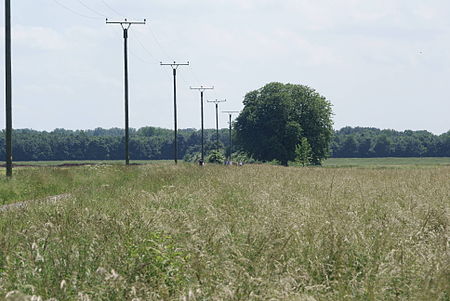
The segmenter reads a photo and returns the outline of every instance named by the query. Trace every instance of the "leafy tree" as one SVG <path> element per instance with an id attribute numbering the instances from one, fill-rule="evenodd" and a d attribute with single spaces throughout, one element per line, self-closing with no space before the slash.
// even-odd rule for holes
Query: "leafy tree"
<path id="1" fill-rule="evenodd" d="M 439 150 L 440 148 L 439 156 L 446 157 L 450 157 L 450 131 L 448 131 L 440 136 L 439 139 L 440 137 L 439 146 L 440 144 Z"/>
<path id="2" fill-rule="evenodd" d="M 301 140 L 300 144 L 297 145 L 295 151 L 296 156 L 295 161 L 303 166 L 310 163 L 312 159 L 312 150 L 307 138 L 303 137 Z"/>
<path id="3" fill-rule="evenodd" d="M 213 163 L 223 164 L 225 160 L 225 157 L 221 151 L 214 150 L 210 152 L 210 153 L 206 158 L 206 162 Z"/>
<path id="4" fill-rule="evenodd" d="M 309 87 L 299 85 L 276 83 L 271 83 L 258 90 L 250 92 L 245 96 L 244 102 L 245 108 L 235 122 L 236 137 L 237 143 L 242 149 L 256 159 L 262 161 L 278 160 L 284 165 L 295 159 L 295 148 L 303 136 L 307 139 L 311 147 L 311 160 L 313 164 L 320 164 L 321 160 L 327 157 L 332 133 L 331 104 L 322 96 Z"/>
<path id="5" fill-rule="evenodd" d="M 357 155 L 361 157 L 370 157 L 372 150 L 371 151 L 372 143 L 372 139 L 369 137 L 363 137 L 365 136 L 361 137 L 360 141 L 358 144 L 358 146 Z"/>
<path id="6" fill-rule="evenodd" d="M 381 157 L 386 157 L 390 155 L 391 153 L 391 147 L 392 143 L 391 139 L 388 138 L 387 135 L 380 135 L 382 136 L 378 136 L 374 147 L 374 150 L 377 155 Z"/>
<path id="7" fill-rule="evenodd" d="M 348 135 L 344 140 L 341 151 L 344 155 L 346 157 L 351 157 L 355 155 L 357 153 L 358 149 L 358 144 L 354 135 Z"/>
<path id="8" fill-rule="evenodd" d="M 98 128 L 93 130 L 77 131 L 58 129 L 50 132 L 21 129 L 13 131 L 13 151 L 14 161 L 57 160 L 122 160 L 124 156 L 124 130 L 119 128 L 107 129 Z M 331 143 L 332 157 L 381 157 L 385 156 L 410 157 L 450 157 L 450 131 L 439 136 L 426 131 L 406 131 L 382 130 L 374 128 L 346 127 L 335 132 Z M 130 141 L 131 159 L 146 159 L 150 160 L 173 159 L 173 130 L 150 127 L 146 127 L 137 130 L 133 129 Z M 200 132 L 194 129 L 181 129 L 179 133 L 179 153 L 180 157 L 195 159 L 199 155 L 201 142 Z M 284 127 L 285 143 L 294 143 L 294 156 L 291 160 L 295 159 L 295 146 L 301 142 L 301 138 L 306 138 L 311 145 L 312 143 L 305 130 L 307 123 L 299 124 L 288 115 L 288 124 Z M 214 137 L 215 129 L 205 129 L 205 152 L 208 153 L 217 148 Z M 240 148 L 233 156 L 234 161 L 254 162 L 257 158 Z M 221 151 L 229 147 L 228 129 L 223 129 L 219 131 L 221 146 Z M 4 139 L 4 131 L 0 137 L 0 160 L 4 160 L 5 156 Z M 283 146 L 272 147 L 276 152 L 278 147 L 283 153 Z M 274 162 L 277 160 L 264 160 Z M 296 141 L 290 142 L 292 138 Z M 294 139 L 299 136 L 298 140 Z"/>
<path id="9" fill-rule="evenodd" d="M 88 142 L 87 146 L 86 155 L 86 159 L 95 160 L 101 160 L 105 158 L 105 156 L 107 157 L 108 152 L 109 154 L 108 147 L 105 142 L 105 139 L 99 139 L 95 137 L 93 139 Z"/>

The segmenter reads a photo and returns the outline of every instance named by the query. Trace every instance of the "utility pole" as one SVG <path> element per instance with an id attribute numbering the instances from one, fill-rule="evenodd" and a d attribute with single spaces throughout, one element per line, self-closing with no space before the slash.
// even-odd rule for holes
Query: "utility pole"
<path id="1" fill-rule="evenodd" d="M 219 133 L 218 116 L 218 104 L 222 102 L 226 102 L 226 99 L 222 100 L 217 100 L 217 99 L 213 101 L 206 101 L 209 103 L 213 103 L 215 104 L 216 116 L 216 145 L 218 151 L 219 149 Z"/>
<path id="2" fill-rule="evenodd" d="M 176 87 L 177 89 L 176 82 L 176 78 L 177 70 L 179 66 L 189 66 L 189 62 L 185 63 L 176 63 L 175 61 L 172 63 L 164 63 L 160 62 L 161 67 L 162 66 L 169 66 L 172 68 L 173 72 L 174 97 L 174 160 L 176 165 L 178 161 L 177 159 L 178 157 L 177 132 L 178 130 L 177 127 L 177 94 Z"/>
<path id="3" fill-rule="evenodd" d="M 206 90 L 210 90 L 214 89 L 214 85 L 213 87 L 207 87 L 202 86 L 198 87 L 190 87 L 191 90 L 198 90 L 200 91 L 201 101 L 201 162 L 203 165 L 204 161 L 204 103 L 203 98 L 205 89 Z"/>
<path id="4" fill-rule="evenodd" d="M 222 111 L 222 113 L 225 113 L 229 115 L 229 148 L 228 161 L 231 161 L 232 151 L 232 115 L 235 114 L 239 113 L 239 111 Z"/>
<path id="5" fill-rule="evenodd" d="M 124 87 L 125 109 L 125 161 L 126 165 L 129 165 L 129 108 L 128 110 L 129 104 L 129 97 L 128 88 L 129 90 L 128 81 L 128 38 L 128 31 L 131 25 L 145 25 L 147 20 L 141 21 L 129 21 L 125 18 L 124 21 L 109 21 L 106 18 L 106 24 L 120 24 L 123 30 L 124 46 Z"/>
<path id="6" fill-rule="evenodd" d="M 5 142 L 6 150 L 6 175 L 8 178 L 12 177 L 12 79 L 11 38 L 11 7 L 10 0 L 5 0 L 5 87 L 6 95 L 5 99 L 6 111 L 6 144 Z"/>

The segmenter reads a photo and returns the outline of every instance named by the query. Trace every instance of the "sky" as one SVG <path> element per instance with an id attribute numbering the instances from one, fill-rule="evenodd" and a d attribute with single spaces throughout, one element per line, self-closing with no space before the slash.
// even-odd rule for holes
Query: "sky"
<path id="1" fill-rule="evenodd" d="M 200 96 L 198 91 L 189 90 L 190 86 L 215 86 L 214 90 L 205 93 L 205 128 L 215 128 L 214 106 L 206 100 L 227 99 L 218 110 L 242 110 L 244 95 L 271 82 L 300 84 L 309 86 L 328 99 L 333 105 L 334 129 L 346 126 L 358 126 L 400 130 L 427 130 L 438 135 L 450 130 L 450 1 L 446 0 L 155 0 L 12 0 L 13 52 L 13 127 L 51 131 L 56 128 L 81 129 L 124 127 L 123 39 L 121 26 L 104 24 L 106 16 L 111 20 L 147 20 L 146 25 L 133 25 L 129 31 L 130 125 L 135 128 L 146 126 L 173 128 L 173 81 L 170 67 L 159 66 L 159 62 L 190 62 L 190 66 L 181 66 L 178 70 L 178 128 L 200 128 Z M 0 80 L 4 83 L 4 42 L 1 45 Z M 219 119 L 220 128 L 227 127 L 228 116 L 221 112 Z M 4 41 L 4 8 L 2 3 L 0 39 Z M 5 125 L 3 104 L 0 108 L 0 124 Z M 1 99 L 4 103 L 4 84 Z"/>

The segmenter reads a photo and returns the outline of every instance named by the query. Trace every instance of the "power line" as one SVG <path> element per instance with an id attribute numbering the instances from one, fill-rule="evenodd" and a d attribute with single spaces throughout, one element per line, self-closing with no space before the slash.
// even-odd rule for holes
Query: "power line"
<path id="1" fill-rule="evenodd" d="M 148 28 L 153 39 L 156 43 L 159 48 L 166 59 L 170 57 L 167 52 L 165 47 L 162 44 L 154 31 L 150 27 Z M 192 69 L 192 73 L 197 83 L 199 83 L 201 82 L 195 71 L 195 69 Z M 188 85 L 186 81 L 184 80 L 183 76 L 180 76 L 181 80 L 186 82 L 187 86 Z"/>
<path id="2" fill-rule="evenodd" d="M 161 50 L 163 54 L 164 54 L 166 59 L 169 57 L 167 52 L 164 48 L 159 41 L 159 40 L 153 30 L 149 27 L 149 29 L 151 33 L 153 38 L 158 46 Z"/>
<path id="3" fill-rule="evenodd" d="M 87 5 L 81 0 L 77 0 L 79 3 L 87 9 L 96 14 L 105 18 L 107 17 L 107 16 L 94 9 L 93 9 Z"/>
<path id="4" fill-rule="evenodd" d="M 188 87 L 195 83 L 197 85 L 201 84 L 200 83 L 200 82 L 196 76 L 193 77 L 195 78 L 190 77 L 191 73 L 190 71 L 189 76 L 189 78 L 185 78 L 185 75 L 187 74 L 182 74 L 180 77 L 181 81 Z"/>
<path id="5" fill-rule="evenodd" d="M 138 37 L 136 37 L 136 40 L 140 45 L 145 52 L 147 52 L 156 62 L 156 59 L 152 53 L 152 52 L 148 50 L 148 48 L 144 46 L 144 45 Z"/>
<path id="6" fill-rule="evenodd" d="M 102 19 L 104 18 L 98 17 L 90 16 L 80 13 L 73 9 L 69 7 L 57 0 L 52 0 L 60 6 L 67 10 L 68 11 L 74 14 L 85 18 L 92 19 Z"/>
<path id="7" fill-rule="evenodd" d="M 190 86 L 187 79 L 185 78 L 185 74 L 181 74 L 179 77 L 182 83 L 187 87 L 188 87 Z"/>
<path id="8" fill-rule="evenodd" d="M 129 52 L 131 55 L 140 61 L 147 64 L 151 64 L 154 63 L 147 60 L 144 59 L 138 55 L 133 51 L 130 48 Z"/>
<path id="9" fill-rule="evenodd" d="M 152 27 L 148 27 L 148 28 L 153 39 L 163 55 L 163 58 L 167 60 L 170 57 L 165 49 L 155 33 L 151 28 Z M 138 31 L 137 30 L 135 38 L 138 43 L 146 53 L 148 53 L 156 62 L 157 60 L 155 56 L 144 44 L 139 38 L 139 36 L 140 32 Z M 121 16 L 125 16 L 119 12 L 119 11 L 115 9 L 106 2 L 103 0 L 101 0 L 102 3 L 112 11 L 118 15 Z M 186 86 L 190 86 L 186 80 L 183 75 L 180 75 L 179 78 Z M 144 62 L 146 62 L 145 60 L 139 57 L 130 51 L 131 54 L 140 60 Z M 199 83 L 200 81 L 196 78 Z"/>
<path id="10" fill-rule="evenodd" d="M 114 13 L 119 16 L 122 17 L 123 17 L 125 16 L 116 10 L 103 0 L 100 1 L 109 9 Z"/>
<path id="11" fill-rule="evenodd" d="M 162 44 L 156 34 L 152 29 L 151 27 L 148 27 L 148 29 L 152 38 L 155 42 L 158 48 L 159 48 L 164 59 L 168 60 L 169 56 L 170 57 L 166 49 Z M 154 54 L 150 51 L 148 49 L 142 42 L 142 41 L 137 38 L 136 39 L 143 49 L 151 56 L 155 59 L 156 59 Z M 187 80 L 185 79 L 183 75 L 180 75 L 179 78 L 186 86 L 190 86 Z M 197 82 L 197 83 L 201 83 L 194 69 L 194 74 L 193 72 L 194 77 Z M 138 36 L 140 32 L 138 30 L 137 34 Z"/>

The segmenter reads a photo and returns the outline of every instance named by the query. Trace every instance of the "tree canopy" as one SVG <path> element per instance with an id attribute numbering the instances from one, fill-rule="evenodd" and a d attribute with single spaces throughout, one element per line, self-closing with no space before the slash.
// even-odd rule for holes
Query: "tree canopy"
<path id="1" fill-rule="evenodd" d="M 450 131 L 438 136 L 426 131 L 415 131 L 407 130 L 402 132 L 393 130 L 381 130 L 376 128 L 360 127 L 353 128 L 351 127 L 345 127 L 335 132 L 333 138 L 331 149 L 331 156 L 347 158 L 352 157 L 358 158 L 375 157 L 446 157 L 450 156 Z"/>
<path id="2" fill-rule="evenodd" d="M 306 86 L 300 85 L 276 83 L 271 83 L 258 90 L 249 92 L 244 99 L 244 109 L 236 121 L 235 127 L 237 142 L 243 149 L 257 160 L 266 161 L 278 160 L 285 165 L 296 158 L 295 150 L 302 138 L 306 138 L 311 148 L 311 163 L 318 164 L 328 156 L 330 143 L 333 132 L 331 118 L 332 114 L 331 103 L 314 90 Z"/>
<path id="3" fill-rule="evenodd" d="M 22 129 L 13 131 L 13 151 L 14 161 L 44 161 L 77 160 L 122 160 L 124 156 L 124 130 L 116 128 L 110 129 L 99 129 L 78 131 L 59 129 L 50 132 Z M 381 157 L 385 156 L 396 157 L 450 157 L 450 131 L 439 135 L 424 131 L 404 131 L 384 130 L 373 128 L 356 128 L 346 127 L 333 134 L 330 157 Z M 173 131 L 168 129 L 147 127 L 136 130 L 131 128 L 130 150 L 132 160 L 150 160 L 173 159 Z M 200 157 L 201 133 L 194 129 L 180 129 L 179 134 L 179 159 L 194 161 Z M 208 128 L 205 132 L 205 148 L 207 157 L 216 148 L 215 130 Z M 228 129 L 220 129 L 219 134 L 223 152 L 229 145 Z M 0 160 L 5 161 L 4 132 L 0 136 Z M 236 149 L 237 153 L 233 155 L 234 160 L 241 161 L 243 157 L 247 158 L 241 149 Z M 296 144 L 302 144 L 301 139 Z"/>

